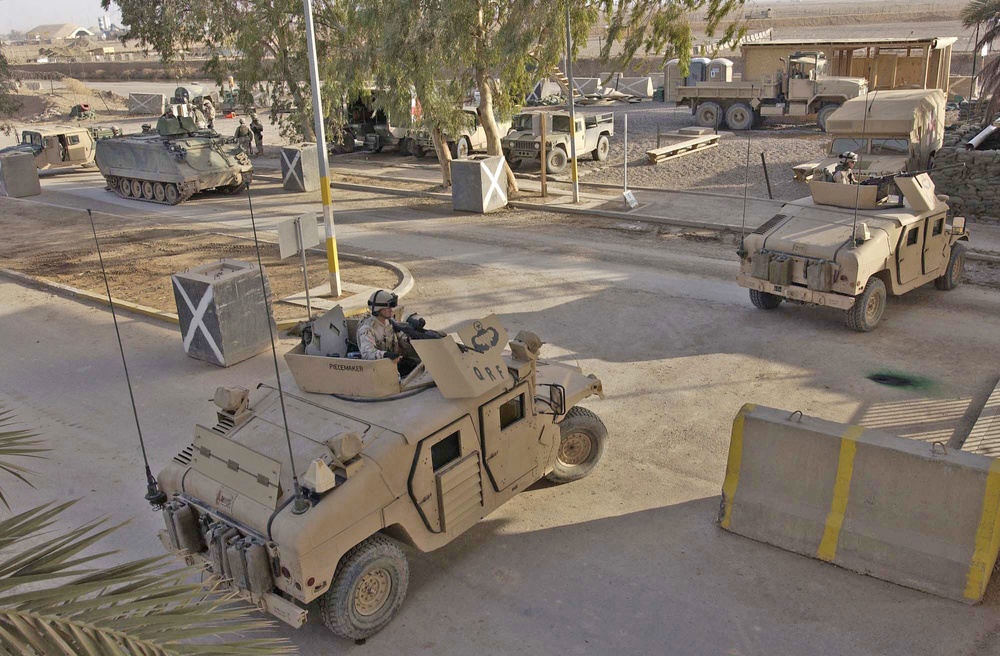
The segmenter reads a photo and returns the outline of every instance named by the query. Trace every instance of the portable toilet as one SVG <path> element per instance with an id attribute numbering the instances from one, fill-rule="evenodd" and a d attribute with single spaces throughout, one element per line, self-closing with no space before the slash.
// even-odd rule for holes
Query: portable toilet
<path id="1" fill-rule="evenodd" d="M 726 82 L 732 82 L 733 66 L 733 61 L 725 58 L 717 58 L 710 61 L 708 65 L 708 71 L 707 80 L 715 83 Z"/>
<path id="2" fill-rule="evenodd" d="M 680 77 L 679 66 L 679 59 L 675 58 L 666 62 L 664 70 L 664 102 L 675 102 L 677 98 L 676 88 L 684 82 L 684 79 Z"/>
<path id="3" fill-rule="evenodd" d="M 711 60 L 706 57 L 699 57 L 691 59 L 689 73 L 687 79 L 687 86 L 693 86 L 700 81 L 706 81 L 707 77 L 707 70 Z"/>

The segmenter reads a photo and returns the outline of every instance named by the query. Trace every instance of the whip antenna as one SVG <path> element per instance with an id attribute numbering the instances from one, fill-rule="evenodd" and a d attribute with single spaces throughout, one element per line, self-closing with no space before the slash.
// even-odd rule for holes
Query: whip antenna
<path id="1" fill-rule="evenodd" d="M 857 222 L 860 198 L 860 183 L 856 185 L 856 195 L 853 220 L 852 231 L 850 238 L 852 248 L 857 247 Z M 868 144 L 868 137 L 866 129 L 867 119 L 869 113 L 877 95 L 877 90 L 873 92 L 871 103 L 869 105 L 866 98 L 866 107 L 863 116 L 862 136 L 870 151 L 870 144 Z"/>
<path id="2" fill-rule="evenodd" d="M 91 225 L 108 300 L 112 316 L 123 367 L 143 460 L 147 485 L 147 492 L 144 498 L 150 503 L 154 510 L 160 510 L 167 501 L 167 495 L 159 489 L 157 481 L 151 472 L 135 401 L 117 319 L 115 307 L 111 293 L 91 209 L 86 209 Z"/>
<path id="3" fill-rule="evenodd" d="M 738 253 L 742 259 L 746 254 L 746 250 L 744 245 L 745 233 L 745 225 L 747 205 L 748 189 L 748 182 L 750 158 L 751 146 L 751 140 L 748 134 L 747 145 L 747 149 L 745 167 L 745 173 L 741 229 L 740 245 Z"/>
<path id="4" fill-rule="evenodd" d="M 274 368 L 276 376 L 279 399 L 291 470 L 292 474 L 295 498 L 292 513 L 297 514 L 303 514 L 310 508 L 310 504 L 303 494 L 297 475 L 294 459 L 286 410 L 283 395 L 283 390 L 274 340 L 274 329 L 269 315 L 267 319 Z M 262 293 L 267 304 L 268 302 L 268 294 L 263 269 L 252 203 L 252 196 L 249 185 L 247 185 L 247 196 L 257 260 Z"/>

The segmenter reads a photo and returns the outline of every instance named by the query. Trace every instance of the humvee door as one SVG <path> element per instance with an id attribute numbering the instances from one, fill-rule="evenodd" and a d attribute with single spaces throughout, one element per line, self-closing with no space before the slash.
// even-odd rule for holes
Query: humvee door
<path id="1" fill-rule="evenodd" d="M 537 459 L 538 444 L 541 431 L 536 413 L 534 399 L 530 397 L 531 387 L 526 381 L 483 405 L 479 408 L 485 465 L 494 489 L 499 492 L 507 489 L 533 468 Z"/>

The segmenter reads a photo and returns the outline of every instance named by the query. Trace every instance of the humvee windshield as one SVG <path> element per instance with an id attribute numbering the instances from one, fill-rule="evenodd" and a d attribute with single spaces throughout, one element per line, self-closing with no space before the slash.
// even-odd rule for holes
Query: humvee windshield
<path id="1" fill-rule="evenodd" d="M 871 150 L 872 154 L 909 154 L 909 143 L 906 139 L 900 138 L 876 138 L 871 140 Z"/>
<path id="2" fill-rule="evenodd" d="M 521 131 L 532 131 L 532 114 L 522 114 L 514 116 L 512 123 L 512 130 Z"/>
<path id="3" fill-rule="evenodd" d="M 38 147 L 42 147 L 42 139 L 39 133 L 25 131 L 22 133 L 22 137 L 21 144 L 29 144 Z"/>

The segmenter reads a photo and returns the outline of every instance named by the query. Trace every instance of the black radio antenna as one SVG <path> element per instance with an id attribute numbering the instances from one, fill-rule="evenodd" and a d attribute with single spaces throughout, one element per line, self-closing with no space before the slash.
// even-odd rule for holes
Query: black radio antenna
<path id="1" fill-rule="evenodd" d="M 747 144 L 747 149 L 745 167 L 745 173 L 741 229 L 740 245 L 738 254 L 741 258 L 745 256 L 746 252 L 744 244 L 745 236 L 745 226 L 748 192 L 748 182 L 750 158 L 751 146 L 751 139 L 748 133 Z"/>
<path id="2" fill-rule="evenodd" d="M 275 344 L 274 330 L 270 316 L 267 316 L 267 322 L 280 405 L 293 482 L 295 498 L 292 510 L 293 514 L 304 514 L 311 506 L 302 491 L 295 466 L 287 414 L 283 396 L 283 391 Z M 255 220 L 252 203 L 252 194 L 248 183 L 247 188 L 247 197 L 255 247 L 262 293 L 265 300 L 265 309 L 269 303 L 267 286 L 265 281 Z"/>
<path id="3" fill-rule="evenodd" d="M 852 230 L 850 237 L 851 248 L 857 247 L 857 222 L 860 198 L 860 184 L 857 184 Z M 875 90 L 872 95 L 871 103 L 868 103 L 867 96 L 865 100 L 865 110 L 863 116 L 862 136 L 870 151 L 870 143 L 868 143 L 868 137 L 866 129 L 867 119 L 869 113 L 877 95 L 877 90 Z"/>
<path id="4" fill-rule="evenodd" d="M 146 478 L 147 492 L 144 498 L 148 501 L 154 510 L 160 510 L 167 501 L 167 495 L 159 489 L 156 478 L 152 475 L 139 419 L 120 333 L 114 302 L 112 297 L 100 247 L 92 211 L 88 207 L 87 212 L 92 229 L 106 292 L 112 316 L 129 395 L 142 455 Z"/>

